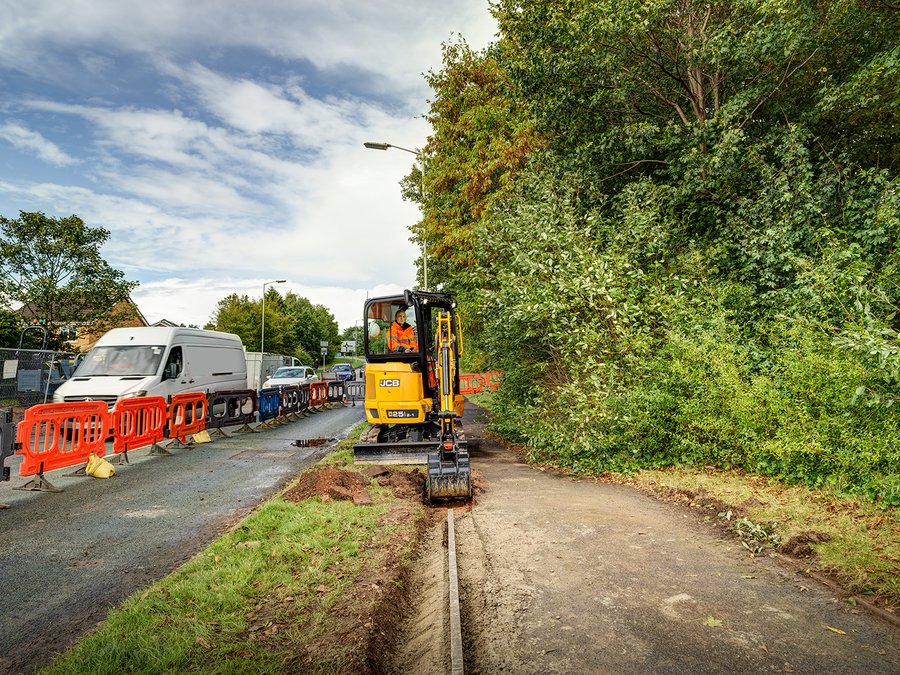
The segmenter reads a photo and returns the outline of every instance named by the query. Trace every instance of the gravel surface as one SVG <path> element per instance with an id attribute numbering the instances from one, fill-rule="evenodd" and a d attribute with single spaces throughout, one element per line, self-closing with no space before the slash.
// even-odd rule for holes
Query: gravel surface
<path id="1" fill-rule="evenodd" d="M 323 411 L 296 422 L 251 434 L 238 434 L 187 449 L 174 450 L 172 457 L 149 457 L 147 448 L 128 453 L 132 464 L 116 467 L 116 476 L 108 480 L 63 476 L 68 470 L 49 472 L 46 478 L 65 491 L 59 494 L 13 491 L 28 480 L 18 476 L 18 460 L 13 467 L 11 482 L 0 482 L 0 502 L 11 506 L 0 513 L 0 673 L 29 672 L 48 663 L 54 654 L 70 646 L 132 592 L 150 584 L 184 562 L 280 488 L 296 473 L 320 459 L 333 444 L 301 449 L 291 444 L 299 439 L 344 437 L 365 415 L 360 406 Z"/>

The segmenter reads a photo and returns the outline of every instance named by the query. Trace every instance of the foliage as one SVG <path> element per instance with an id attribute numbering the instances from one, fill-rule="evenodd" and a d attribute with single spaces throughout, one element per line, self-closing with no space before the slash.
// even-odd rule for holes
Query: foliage
<path id="1" fill-rule="evenodd" d="M 279 353 L 294 356 L 310 366 L 320 353 L 320 341 L 328 341 L 332 352 L 338 351 L 341 345 L 336 322 L 330 311 L 322 305 L 314 305 L 307 299 L 290 292 L 282 297 L 275 288 L 269 287 L 266 292 L 265 315 L 265 350 L 270 353 Z M 245 295 L 232 294 L 220 300 L 208 328 L 238 334 L 248 351 L 260 351 L 262 336 L 262 300 L 252 300 Z"/>
<path id="2" fill-rule="evenodd" d="M 25 324 L 20 315 L 15 312 L 8 310 L 0 309 L 0 348 L 17 348 L 19 343 L 21 332 Z"/>
<path id="3" fill-rule="evenodd" d="M 476 53 L 462 39 L 443 45 L 443 70 L 431 72 L 425 77 L 436 93 L 428 119 L 434 130 L 425 151 L 427 159 L 424 181 L 424 218 L 414 230 L 415 239 L 427 241 L 429 250 L 429 275 L 437 285 L 451 277 L 458 285 L 463 275 L 477 267 L 474 249 L 474 223 L 489 213 L 493 204 L 503 196 L 530 153 L 542 144 L 523 111 L 517 107 L 511 95 L 509 80 L 493 55 Z M 406 194 L 410 198 L 418 192 L 412 189 L 420 177 L 415 171 L 405 180 Z"/>
<path id="4" fill-rule="evenodd" d="M 111 267 L 101 256 L 100 247 L 109 237 L 109 232 L 102 227 L 90 228 L 76 215 L 57 219 L 38 212 L 22 212 L 16 220 L 0 216 L 0 299 L 7 305 L 14 302 L 29 305 L 36 317 L 44 321 L 51 336 L 50 347 L 61 347 L 64 340 L 61 330 L 76 326 L 87 332 L 101 334 L 123 317 L 113 314 L 113 308 L 127 297 L 137 283 L 126 281 L 122 272 Z"/>
<path id="5" fill-rule="evenodd" d="M 884 504 L 898 503 L 900 452 L 897 401 L 900 394 L 900 285 L 897 98 L 900 28 L 896 13 L 884 3 L 765 0 L 761 2 L 502 0 L 493 7 L 501 29 L 497 43 L 478 55 L 457 44 L 446 49 L 444 71 L 428 76 L 436 94 L 429 119 L 433 126 L 425 222 L 441 221 L 446 227 L 429 227 L 429 246 L 443 258 L 439 279 L 459 295 L 477 358 L 504 372 L 494 417 L 498 431 L 530 447 L 533 457 L 587 471 L 686 464 L 734 466 L 787 480 L 863 494 Z M 520 152 L 482 151 L 494 136 Z"/>

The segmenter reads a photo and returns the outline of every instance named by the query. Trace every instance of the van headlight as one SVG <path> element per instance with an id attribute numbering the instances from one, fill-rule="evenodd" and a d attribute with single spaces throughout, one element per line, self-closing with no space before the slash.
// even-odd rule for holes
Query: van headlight
<path id="1" fill-rule="evenodd" d="M 122 399 L 134 398 L 139 397 L 143 397 L 147 396 L 148 392 L 147 390 L 140 390 L 128 393 L 121 396 Z"/>

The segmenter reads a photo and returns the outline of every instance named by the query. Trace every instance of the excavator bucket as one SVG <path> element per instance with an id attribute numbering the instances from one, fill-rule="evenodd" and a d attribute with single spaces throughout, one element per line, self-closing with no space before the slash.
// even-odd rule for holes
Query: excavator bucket
<path id="1" fill-rule="evenodd" d="M 441 448 L 428 455 L 428 477 L 426 487 L 428 500 L 433 501 L 441 499 L 469 499 L 472 495 L 472 485 L 468 451 L 456 445 L 454 450 L 448 452 Z"/>

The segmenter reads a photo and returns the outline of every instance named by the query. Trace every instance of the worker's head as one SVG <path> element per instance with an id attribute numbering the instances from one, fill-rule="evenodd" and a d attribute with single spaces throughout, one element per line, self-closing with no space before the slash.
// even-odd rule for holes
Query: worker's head
<path id="1" fill-rule="evenodd" d="M 396 310 L 395 317 L 394 317 L 396 322 L 402 324 L 406 322 L 406 311 L 403 309 Z"/>

